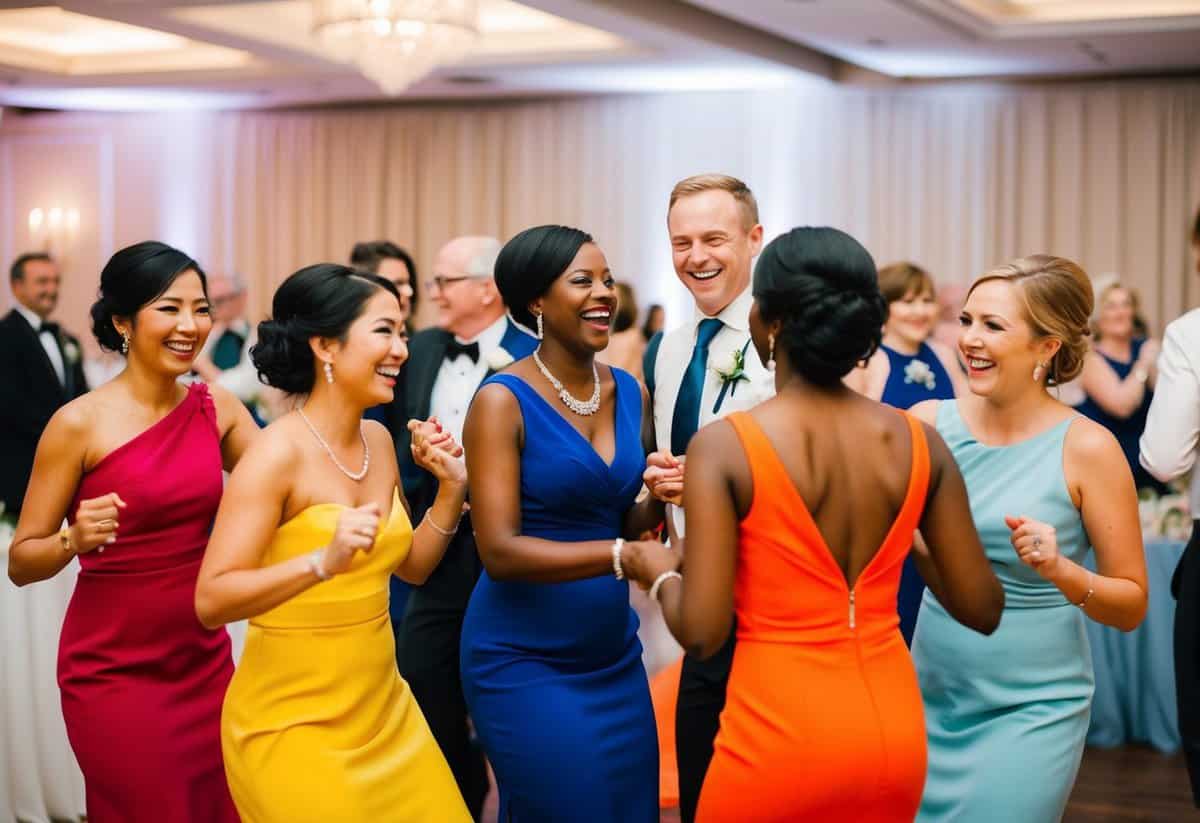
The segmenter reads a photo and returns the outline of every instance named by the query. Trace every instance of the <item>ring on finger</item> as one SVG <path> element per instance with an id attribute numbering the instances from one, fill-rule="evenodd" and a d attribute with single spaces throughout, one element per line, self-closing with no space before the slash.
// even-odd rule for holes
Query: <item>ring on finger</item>
<path id="1" fill-rule="evenodd" d="M 1042 538 L 1038 533 L 1033 536 L 1032 546 L 1034 550 L 1039 549 L 1042 544 Z"/>

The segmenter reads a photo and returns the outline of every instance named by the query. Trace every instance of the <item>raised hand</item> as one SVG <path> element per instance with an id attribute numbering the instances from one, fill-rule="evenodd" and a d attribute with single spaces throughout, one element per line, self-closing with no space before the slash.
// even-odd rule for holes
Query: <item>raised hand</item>
<path id="1" fill-rule="evenodd" d="M 455 458 L 463 456 L 462 447 L 456 442 L 451 434 L 445 431 L 437 417 L 434 416 L 425 421 L 413 419 L 408 422 L 407 427 L 411 436 L 410 448 L 414 461 L 418 462 L 416 457 L 421 450 L 422 445 L 427 443 L 446 452 Z"/>
<path id="2" fill-rule="evenodd" d="M 643 480 L 650 493 L 658 500 L 680 506 L 682 502 L 685 457 L 676 457 L 666 450 L 659 450 L 647 456 L 647 466 L 643 475 Z"/>
<path id="3" fill-rule="evenodd" d="M 379 506 L 374 502 L 359 507 L 345 510 L 340 516 L 332 539 L 322 552 L 321 563 L 322 571 L 329 575 L 340 574 L 348 569 L 356 553 L 360 551 L 368 552 L 372 549 L 378 529 L 381 515 Z"/>
<path id="4" fill-rule="evenodd" d="M 1053 526 L 1025 517 L 1005 516 L 1005 522 L 1011 533 L 1010 540 L 1020 560 L 1035 570 L 1045 579 L 1051 579 L 1058 570 L 1060 557 L 1055 530 Z"/>
<path id="5" fill-rule="evenodd" d="M 447 433 L 446 440 L 441 440 L 435 445 L 433 440 L 424 440 L 419 448 L 413 448 L 413 458 L 415 463 L 431 473 L 440 484 L 448 484 L 465 485 L 467 481 L 466 464 L 459 457 L 464 451 Z"/>
<path id="6" fill-rule="evenodd" d="M 96 549 L 103 553 L 104 547 L 115 542 L 119 524 L 119 511 L 127 506 L 116 492 L 81 501 L 78 507 L 74 524 L 70 527 L 69 534 L 72 550 L 76 553 L 86 553 Z"/>

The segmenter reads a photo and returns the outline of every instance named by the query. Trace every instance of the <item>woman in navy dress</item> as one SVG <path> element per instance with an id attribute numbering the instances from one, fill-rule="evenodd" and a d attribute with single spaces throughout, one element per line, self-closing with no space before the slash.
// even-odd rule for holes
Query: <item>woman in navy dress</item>
<path id="1" fill-rule="evenodd" d="M 520 233 L 505 246 L 496 262 L 495 281 L 514 319 L 539 330 L 539 350 L 484 383 L 474 399 L 465 427 L 472 518 L 484 571 L 471 598 L 464 623 L 460 656 L 464 691 L 478 735 L 496 774 L 500 795 L 500 819 L 509 823 L 568 820 L 586 823 L 648 823 L 658 820 L 658 749 L 655 722 L 624 570 L 639 570 L 644 546 L 633 539 L 662 521 L 662 505 L 650 499 L 634 504 L 641 488 L 647 443 L 652 443 L 648 398 L 629 373 L 596 364 L 593 356 L 606 347 L 618 300 L 604 255 L 585 232 L 560 226 L 542 226 Z"/>
<path id="2" fill-rule="evenodd" d="M 1112 432 L 1119 442 L 1128 462 L 1138 489 L 1150 488 L 1161 495 L 1168 488 L 1149 474 L 1139 463 L 1139 440 L 1144 429 L 1157 375 L 1156 361 L 1160 348 L 1158 341 L 1138 334 L 1139 304 L 1137 293 L 1119 283 L 1112 283 L 1100 292 L 1094 348 L 1086 357 L 1080 383 L 1086 398 L 1075 409 Z"/>
<path id="3" fill-rule="evenodd" d="M 845 380 L 848 385 L 863 394 L 899 409 L 907 410 L 921 401 L 952 399 L 965 390 L 965 378 L 955 355 L 946 347 L 932 338 L 940 312 L 932 277 L 924 270 L 912 263 L 897 263 L 881 268 L 878 273 L 879 287 L 887 306 L 887 316 L 883 330 L 882 345 L 868 361 Z M 911 553 L 905 558 L 897 600 L 900 628 L 906 643 L 910 646 L 925 587 Z"/>

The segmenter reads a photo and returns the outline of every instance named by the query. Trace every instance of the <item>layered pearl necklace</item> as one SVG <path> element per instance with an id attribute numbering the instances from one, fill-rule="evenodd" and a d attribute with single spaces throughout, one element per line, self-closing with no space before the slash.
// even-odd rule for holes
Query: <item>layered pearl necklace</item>
<path id="1" fill-rule="evenodd" d="M 574 413 L 581 416 L 590 416 L 595 414 L 600 406 L 600 382 L 597 368 L 594 361 L 592 366 L 594 384 L 594 388 L 591 398 L 586 401 L 581 401 L 570 394 L 562 383 L 548 369 L 540 358 L 539 349 L 534 351 L 533 358 L 537 367 L 558 393 L 560 400 Z"/>
<path id="2" fill-rule="evenodd" d="M 353 473 L 342 464 L 332 449 L 309 420 L 301 408 L 296 408 L 298 413 L 315 438 L 324 449 L 337 468 L 351 480 L 360 481 L 366 476 L 369 466 L 369 449 L 364 430 L 360 423 L 360 436 L 364 452 L 362 468 L 358 473 Z"/>

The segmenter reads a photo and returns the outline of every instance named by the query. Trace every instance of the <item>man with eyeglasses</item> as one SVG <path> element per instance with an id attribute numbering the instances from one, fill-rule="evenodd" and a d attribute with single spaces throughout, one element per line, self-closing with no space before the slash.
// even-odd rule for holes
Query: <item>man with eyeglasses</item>
<path id="1" fill-rule="evenodd" d="M 436 327 L 414 334 L 392 404 L 386 409 L 386 422 L 395 440 L 404 489 L 412 508 L 413 522 L 418 522 L 436 495 L 436 481 L 412 461 L 407 420 L 434 417 L 460 442 L 469 403 L 481 383 L 495 371 L 531 354 L 538 343 L 534 336 L 508 318 L 493 279 L 494 264 L 502 245 L 495 238 L 470 236 L 452 239 L 436 254 L 432 276 L 422 284 L 424 295 L 438 308 Z M 410 686 L 454 774 L 465 801 L 475 819 L 480 819 L 489 784 L 483 752 L 471 738 L 459 667 L 459 643 L 466 606 L 481 569 L 468 514 L 463 516 L 441 563 L 422 586 L 411 588 L 402 616 L 398 611 L 405 594 L 403 585 L 393 577 L 392 614 L 400 672 Z"/>

